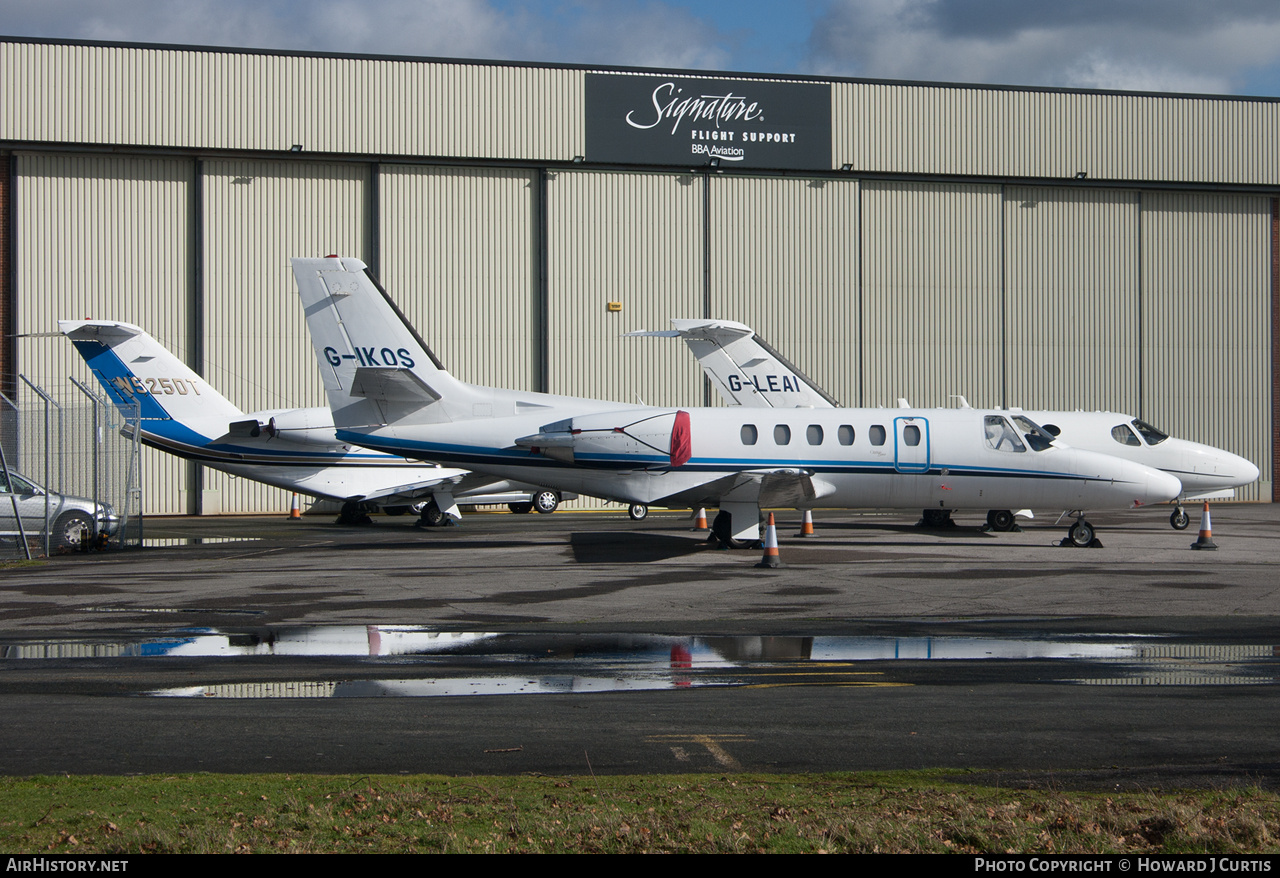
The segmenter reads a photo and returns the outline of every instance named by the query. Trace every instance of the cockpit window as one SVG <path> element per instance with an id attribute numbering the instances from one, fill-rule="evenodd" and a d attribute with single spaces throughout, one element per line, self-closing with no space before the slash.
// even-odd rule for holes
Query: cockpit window
<path id="1" fill-rule="evenodd" d="M 1114 440 L 1119 443 L 1128 446 L 1140 447 L 1142 445 L 1135 434 L 1124 424 L 1114 426 L 1110 433 Z"/>
<path id="2" fill-rule="evenodd" d="M 1028 418 L 1024 416 L 1014 416 L 1013 420 L 1023 432 L 1028 445 L 1035 451 L 1039 452 L 1051 447 L 1054 437 Z"/>
<path id="3" fill-rule="evenodd" d="M 1147 423 L 1139 419 L 1134 419 L 1131 423 L 1148 445 L 1156 445 L 1168 438 L 1168 435 Z"/>
<path id="4" fill-rule="evenodd" d="M 986 440 L 989 447 L 997 451 L 1010 452 L 1025 452 L 1025 448 L 1011 424 L 1004 418 L 1000 416 L 985 416 L 984 421 Z"/>

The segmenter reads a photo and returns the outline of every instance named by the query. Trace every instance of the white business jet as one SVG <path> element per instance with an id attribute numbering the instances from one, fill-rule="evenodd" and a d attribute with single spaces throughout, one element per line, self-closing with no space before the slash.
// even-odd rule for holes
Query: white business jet
<path id="1" fill-rule="evenodd" d="M 1178 478 L 1184 488 L 1169 519 L 1174 529 L 1186 529 L 1189 520 L 1182 503 L 1234 497 L 1234 488 L 1251 484 L 1259 477 L 1259 469 L 1247 460 L 1226 450 L 1173 437 L 1130 415 L 1110 412 L 1026 411 L 1012 409 L 1004 414 L 1025 416 L 1071 447 L 1112 455 L 1157 468 Z M 761 408 L 835 407 L 837 403 L 747 326 L 733 321 L 672 319 L 673 330 L 633 332 L 630 336 L 678 337 L 685 341 L 724 400 L 730 405 Z M 1015 521 L 1014 512 L 1004 509 L 990 509 L 987 522 L 996 530 L 1011 530 Z M 926 509 L 926 521 L 937 522 L 936 510 Z M 963 397 L 958 397 L 962 407 L 969 407 Z"/>
<path id="2" fill-rule="evenodd" d="M 344 503 L 340 523 L 367 522 L 366 511 L 379 507 L 395 515 L 420 504 L 422 524 L 438 526 L 459 515 L 457 503 L 483 504 L 508 503 L 516 511 L 554 512 L 562 496 L 557 492 L 361 449 L 337 439 L 329 408 L 280 409 L 245 414 L 146 332 L 132 324 L 110 321 L 59 321 L 59 328 L 72 342 L 112 401 L 129 417 L 139 403 L 142 443 L 241 477 L 304 494 Z"/>
<path id="3" fill-rule="evenodd" d="M 291 260 L 340 440 L 388 453 L 444 462 L 503 478 L 528 481 L 626 503 L 719 507 L 712 532 L 727 546 L 756 540 L 761 506 L 941 508 L 1039 505 L 1075 509 L 1119 508 L 1169 500 L 1182 490 L 1176 478 L 1140 464 L 1061 446 L 1026 417 L 973 410 L 780 409 L 748 412 L 742 409 L 655 407 L 482 387 L 462 382 L 446 372 L 359 259 L 333 257 Z M 1089 544 L 1094 530 L 1080 515 L 1073 540 Z"/>

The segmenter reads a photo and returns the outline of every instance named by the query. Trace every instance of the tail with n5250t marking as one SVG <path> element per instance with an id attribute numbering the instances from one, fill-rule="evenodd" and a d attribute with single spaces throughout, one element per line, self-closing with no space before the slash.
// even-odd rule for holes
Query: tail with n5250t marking
<path id="1" fill-rule="evenodd" d="M 118 321 L 68 320 L 58 322 L 59 331 L 69 338 L 110 398 L 127 418 L 140 414 L 143 431 L 176 441 L 189 441 L 193 431 L 207 437 L 222 436 L 230 424 L 244 418 L 244 413 L 208 384 L 204 379 L 138 326 Z"/>

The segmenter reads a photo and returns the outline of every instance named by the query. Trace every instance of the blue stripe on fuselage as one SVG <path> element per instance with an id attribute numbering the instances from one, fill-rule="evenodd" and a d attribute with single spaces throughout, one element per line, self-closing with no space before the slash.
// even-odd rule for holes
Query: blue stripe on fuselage
<path id="1" fill-rule="evenodd" d="M 516 447 L 503 449 L 399 439 L 389 440 L 347 430 L 337 430 L 339 440 L 392 453 L 410 452 L 421 459 L 461 465 L 494 464 L 513 466 L 592 469 L 640 469 L 669 467 L 669 458 L 664 455 L 631 455 L 621 458 L 600 454 L 590 455 L 576 454 L 572 464 L 545 457 L 528 449 Z M 1077 473 L 976 466 L 959 466 L 936 463 L 926 472 L 898 473 L 893 462 L 818 460 L 808 459 L 694 458 L 680 467 L 678 471 L 723 473 L 727 470 L 783 468 L 803 469 L 813 473 L 930 475 L 941 477 L 946 472 L 954 476 L 983 476 L 995 478 L 1030 478 L 1095 480 Z"/>

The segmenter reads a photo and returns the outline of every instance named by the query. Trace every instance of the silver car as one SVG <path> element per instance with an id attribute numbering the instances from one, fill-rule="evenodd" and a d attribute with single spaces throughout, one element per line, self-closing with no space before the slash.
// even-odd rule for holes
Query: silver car
<path id="1" fill-rule="evenodd" d="M 113 536 L 119 528 L 119 518 L 108 504 L 95 504 L 91 499 L 49 492 L 26 478 L 11 471 L 7 480 L 0 469 L 0 537 L 18 537 L 19 532 L 14 514 L 15 502 L 27 538 L 43 534 L 46 512 L 46 495 L 51 528 L 49 545 L 52 552 L 63 552 L 80 548 L 85 532 L 93 535 L 95 515 L 98 533 Z"/>

